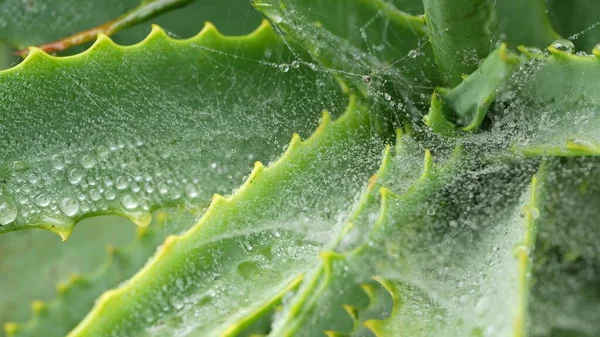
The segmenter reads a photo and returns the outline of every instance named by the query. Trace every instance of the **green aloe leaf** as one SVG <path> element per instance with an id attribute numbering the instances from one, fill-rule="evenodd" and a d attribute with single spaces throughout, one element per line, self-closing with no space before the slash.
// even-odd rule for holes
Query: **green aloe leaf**
<path id="1" fill-rule="evenodd" d="M 91 29 L 113 20 L 141 6 L 146 6 L 152 3 L 167 2 L 186 7 L 173 10 L 156 18 L 150 17 L 152 23 L 158 24 L 170 33 L 186 38 L 195 35 L 202 27 L 204 21 L 209 20 L 220 27 L 224 34 L 239 34 L 248 33 L 261 23 L 259 17 L 255 12 L 251 12 L 249 3 L 243 0 L 230 0 L 218 1 L 214 0 L 188 1 L 157 0 L 151 1 L 129 0 L 113 0 L 98 2 L 65 1 L 61 0 L 35 1 L 8 0 L 0 3 L 0 40 L 7 42 L 17 49 L 48 43 L 65 38 L 73 34 Z M 150 24 L 145 24 L 117 33 L 114 38 L 117 43 L 126 44 L 137 43 L 147 36 L 150 29 Z M 147 14 L 141 11 L 136 17 L 140 17 Z M 80 47 L 73 51 L 83 51 Z M 160 10 L 156 15 L 162 14 Z"/>
<path id="2" fill-rule="evenodd" d="M 493 2 L 489 0 L 460 0 L 456 1 L 444 0 L 440 1 L 432 0 L 424 0 L 425 12 L 427 23 L 430 33 L 430 38 L 437 61 L 445 76 L 444 83 L 451 86 L 459 85 L 462 74 L 470 74 L 477 68 L 479 61 L 487 56 L 493 48 L 492 38 L 495 32 L 494 9 Z"/>
<path id="3" fill-rule="evenodd" d="M 0 72 L 0 228 L 11 251 L 0 259 L 19 273 L 58 268 L 62 281 L 90 255 L 90 264 L 61 286 L 53 301 L 44 283 L 34 279 L 12 288 L 16 277 L 7 277 L 9 304 L 19 303 L 19 290 L 32 290 L 24 299 L 36 296 L 30 321 L 4 325 L 9 336 L 127 337 L 157 336 L 382 337 L 395 336 L 460 337 L 592 337 L 600 336 L 600 257 L 597 216 L 599 170 L 600 48 L 575 54 L 573 42 L 557 39 L 558 33 L 589 50 L 595 38 L 594 5 L 582 0 L 574 11 L 562 1 L 426 0 L 254 0 L 251 4 L 269 19 L 250 35 L 226 37 L 209 24 L 195 37 L 178 41 L 156 26 L 143 42 L 124 48 L 103 35 L 83 54 L 59 59 L 34 48 L 20 66 Z M 15 230 L 42 227 L 67 238 L 80 220 L 106 214 L 122 215 L 141 226 L 130 245 L 109 249 L 108 259 L 96 245 L 55 251 L 45 259 L 35 260 L 36 248 L 18 255 L 28 232 Z M 209 3 L 196 0 L 188 12 L 174 11 L 162 19 L 177 22 Z M 183 3 L 187 0 L 148 0 L 142 5 Z M 244 11 L 248 3 L 231 11 L 220 11 L 219 18 Z M 48 238 L 40 238 L 31 246 L 46 246 Z M 23 322 L 23 302 L 14 316 Z M 247 15 L 241 14 L 238 27 L 245 27 Z M 388 146 L 397 127 L 395 147 Z M 213 8 L 232 7 L 224 1 Z"/>
<path id="4" fill-rule="evenodd" d="M 36 300 L 50 300 L 56 292 L 56 285 L 73 274 L 80 274 L 90 272 L 105 260 L 105 245 L 122 246 L 134 237 L 135 231 L 132 223 L 121 218 L 111 216 L 98 219 L 94 218 L 85 220 L 81 225 L 81 230 L 74 234 L 71 240 L 63 244 L 59 237 L 47 231 L 41 230 L 19 231 L 0 236 L 0 245 L 2 253 L 0 260 L 0 269 L 2 276 L 0 283 L 1 289 L 9 289 L 13 291 L 3 291 L 0 295 L 0 326 L 9 321 L 23 321 L 27 319 L 31 311 L 31 303 Z M 24 282 L 25 278 L 32 282 Z"/>
<path id="5" fill-rule="evenodd" d="M 481 66 L 473 73 L 468 76 L 457 87 L 450 89 L 438 88 L 435 100 L 441 100 L 441 102 L 432 103 L 430 113 L 425 119 L 425 123 L 430 126 L 438 133 L 452 133 L 452 127 L 445 131 L 443 126 L 448 125 L 447 120 L 455 120 L 457 124 L 462 125 L 465 131 L 477 130 L 484 119 L 490 105 L 494 100 L 497 92 L 501 90 L 502 86 L 507 84 L 512 72 L 520 62 L 519 58 L 507 51 L 507 47 L 503 44 L 486 58 Z"/>
<path id="6" fill-rule="evenodd" d="M 527 182 L 536 167 L 535 162 L 491 167 L 468 158 L 458 152 L 450 156 L 443 165 L 434 162 L 431 156 L 427 155 L 421 176 L 408 188 L 400 189 L 398 195 L 386 187 L 381 190 L 381 207 L 377 221 L 371 225 L 372 231 L 365 243 L 350 251 L 328 254 L 313 273 L 308 273 L 295 298 L 288 306 L 282 319 L 275 323 L 271 336 L 318 336 L 329 330 L 340 331 L 340 309 L 349 306 L 361 309 L 360 298 L 354 289 L 374 275 L 389 289 L 395 302 L 391 316 L 383 320 L 368 320 L 365 324 L 379 336 L 475 336 L 485 330 L 504 336 L 523 334 L 526 328 L 524 323 L 529 285 L 525 274 L 531 271 L 528 252 L 533 247 L 535 235 L 533 221 L 537 214 L 537 179 L 528 190 Z M 392 187 L 404 181 L 402 161 L 410 161 L 411 157 L 398 152 L 396 160 L 389 160 L 380 184 Z M 349 333 L 353 327 L 347 322 L 342 333 Z M 375 264 L 369 264 L 373 256 L 381 257 Z M 522 211 L 526 214 L 522 221 Z M 481 181 L 489 182 L 482 186 Z M 453 286 L 446 287 L 449 281 Z"/>
<path id="7" fill-rule="evenodd" d="M 505 0 L 503 1 L 494 1 L 494 5 L 497 24 L 496 39 L 507 42 L 512 47 L 523 45 L 531 47 L 544 48 L 560 37 L 551 24 L 548 12 L 547 0 L 533 0 L 529 1 L 511 0 Z"/>
<path id="8" fill-rule="evenodd" d="M 598 302 L 600 298 L 600 263 L 598 245 L 599 227 L 594 215 L 600 198 L 600 191 L 596 183 L 600 175 L 597 158 L 582 157 L 580 158 L 563 158 L 551 161 L 547 168 L 547 182 L 542 189 L 543 202 L 540 206 L 539 227 L 539 236 L 534 253 L 534 264 L 531 276 L 532 292 L 530 298 L 531 336 L 545 336 L 549 335 L 583 337 L 600 335 Z"/>
<path id="9" fill-rule="evenodd" d="M 64 252 L 62 256 L 51 256 L 44 260 L 37 256 L 31 256 L 37 260 L 21 265 L 30 269 L 36 264 L 53 271 L 54 277 L 63 277 L 70 274 L 69 280 L 57 283 L 57 297 L 51 300 L 46 291 L 32 303 L 33 316 L 25 323 L 6 323 L 5 328 L 7 337 L 16 336 L 63 336 L 76 326 L 92 307 L 95 299 L 104 292 L 118 285 L 139 270 L 168 235 L 178 233 L 188 228 L 193 223 L 195 216 L 185 211 L 173 209 L 157 211 L 154 217 L 155 221 L 146 228 L 140 228 L 134 237 L 123 235 L 123 220 L 115 217 L 94 219 L 93 221 L 116 222 L 110 226 L 106 223 L 94 223 L 86 225 L 88 231 L 76 233 L 75 238 L 71 238 L 65 246 L 57 247 L 50 247 L 49 251 Z M 126 245 L 113 242 L 104 247 L 89 244 L 92 238 L 97 239 L 98 234 L 119 234 L 121 241 L 131 237 L 131 242 Z M 23 294 L 34 295 L 33 289 L 39 288 L 48 290 L 47 282 L 51 282 L 51 278 L 44 278 L 44 282 L 38 282 L 26 285 L 27 289 L 14 294 L 18 300 L 23 301 Z M 23 317 L 18 317 L 13 309 L 8 316 L 11 320 L 25 321 Z M 3 286 L 16 290 L 15 285 L 3 280 Z M 48 238 L 45 236 L 33 244 L 49 242 Z M 97 266 L 95 270 L 81 270 L 82 266 L 88 267 Z M 73 258 L 84 260 L 77 265 L 73 265 Z M 15 232 L 24 238 L 29 232 Z M 105 257 L 101 264 L 97 262 L 98 257 Z M 20 244 L 22 240 L 9 243 L 13 245 Z M 14 234 L 1 237 L 11 239 Z M 73 240 L 82 247 L 73 246 Z M 10 256 L 5 256 L 4 260 L 11 261 Z M 27 236 L 32 240 L 36 237 Z M 41 232 L 47 235 L 51 233 Z"/>
<path id="10" fill-rule="evenodd" d="M 143 43 L 129 47 L 119 47 L 103 36 L 88 52 L 69 58 L 54 58 L 35 49 L 20 66 L 4 71 L 0 76 L 3 104 L 0 119 L 0 145 L 5 149 L 0 156 L 0 232 L 36 227 L 50 229 L 66 239 L 79 219 L 98 214 L 122 214 L 142 225 L 148 224 L 151 209 L 170 204 L 202 209 L 213 193 L 229 193 L 250 171 L 254 160 L 268 162 L 276 158 L 294 131 L 305 137 L 316 124 L 315 119 L 325 107 L 336 117 L 346 100 L 335 78 L 325 73 L 313 71 L 310 67 L 290 65 L 300 53 L 291 53 L 265 22 L 258 30 L 248 36 L 224 37 L 210 24 L 196 37 L 181 41 L 171 40 L 157 27 Z M 271 93 L 267 104 L 258 95 Z"/>
<path id="11" fill-rule="evenodd" d="M 398 115 L 414 115 L 418 119 L 422 118 L 419 101 L 430 94 L 434 86 L 440 82 L 434 65 L 431 48 L 427 40 L 427 29 L 421 16 L 410 15 L 397 9 L 393 3 L 387 3 L 381 0 L 353 0 L 317 1 L 297 0 L 291 1 L 269 0 L 256 0 L 253 5 L 272 21 L 283 33 L 306 46 L 311 53 L 311 57 L 303 61 L 318 65 L 328 71 L 338 73 L 363 91 L 369 92 L 373 97 L 378 97 L 385 105 L 401 111 Z M 330 20 L 331 16 L 338 19 Z M 400 0 L 398 5 L 404 4 Z"/>
<path id="12" fill-rule="evenodd" d="M 416 159 L 421 153 L 418 144 L 406 135 L 403 142 L 395 149 L 400 155 L 392 156 L 390 150 L 387 150 L 378 173 L 372 177 L 368 187 L 346 226 L 340 230 L 321 255 L 321 259 L 307 274 L 296 295 L 284 307 L 283 315 L 274 323 L 270 336 L 321 336 L 327 333 L 346 335 L 355 332 L 364 321 L 373 318 L 363 312 L 371 303 L 370 292 L 365 290 L 373 281 L 368 273 L 368 268 L 362 270 L 367 275 L 358 275 L 349 268 L 344 254 L 365 244 L 370 231 L 378 217 L 380 198 L 379 190 L 389 175 L 400 178 L 390 184 L 402 191 L 409 189 L 411 182 L 418 180 L 422 161 Z"/>
<path id="13" fill-rule="evenodd" d="M 596 94 L 600 88 L 600 84 L 597 80 L 600 75 L 600 62 L 598 57 L 579 56 L 550 47 L 551 57 L 535 57 L 514 73 L 509 89 L 498 95 L 500 113 L 494 113 L 494 128 L 500 136 L 508 140 L 515 151 L 530 155 L 576 156 L 583 155 L 597 155 L 599 151 L 598 120 L 593 114 L 600 105 L 600 97 Z"/>
<path id="14" fill-rule="evenodd" d="M 217 195 L 203 217 L 185 234 L 168 238 L 156 255 L 138 274 L 120 287 L 101 296 L 94 309 L 69 336 L 162 336 L 172 330 L 195 336 L 234 335 L 270 310 L 299 278 L 302 272 L 314 263 L 321 246 L 331 234 L 332 229 L 343 224 L 347 213 L 367 177 L 375 168 L 378 154 L 372 152 L 380 141 L 376 140 L 370 112 L 353 99 L 345 114 L 332 124 L 327 114 L 315 134 L 302 143 L 296 135 L 284 156 L 266 169 L 259 163 L 244 185 L 232 196 L 226 199 Z"/>

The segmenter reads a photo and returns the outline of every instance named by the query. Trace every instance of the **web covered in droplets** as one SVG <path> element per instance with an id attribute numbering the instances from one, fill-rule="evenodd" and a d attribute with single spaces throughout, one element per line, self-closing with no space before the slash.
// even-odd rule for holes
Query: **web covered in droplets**
<path id="1" fill-rule="evenodd" d="M 224 61 L 218 61 L 208 81 L 219 82 L 220 78 L 235 76 L 234 60 L 242 60 L 279 73 L 270 92 L 262 91 L 248 100 L 243 88 L 261 84 L 252 83 L 240 76 L 235 79 L 226 94 L 243 97 L 227 108 L 239 111 L 235 115 L 247 125 L 248 135 L 236 134 L 242 141 L 248 141 L 257 130 L 265 131 L 268 125 L 277 119 L 275 136 L 259 140 L 270 145 L 273 151 L 260 154 L 247 152 L 243 161 L 238 160 L 232 147 L 232 153 L 211 153 L 214 159 L 195 169 L 203 172 L 212 170 L 219 173 L 200 180 L 195 174 L 199 171 L 182 172 L 172 161 L 175 157 L 189 164 L 198 158 L 186 153 L 190 144 L 203 148 L 208 147 L 190 134 L 182 135 L 182 139 L 191 140 L 185 147 L 172 149 L 168 147 L 169 140 L 161 137 L 138 139 L 136 132 L 122 139 L 110 139 L 79 151 L 67 148 L 45 159 L 46 172 L 57 172 L 49 175 L 29 169 L 35 161 L 28 163 L 18 159 L 11 161 L 19 191 L 4 189 L 0 197 L 0 224 L 9 225 L 21 217 L 26 221 L 29 215 L 47 215 L 46 210 L 72 218 L 88 212 L 101 212 L 110 208 L 113 201 L 121 212 L 131 216 L 151 210 L 153 205 L 183 199 L 192 200 L 185 205 L 192 207 L 207 201 L 211 193 L 231 194 L 245 179 L 250 172 L 252 162 L 259 159 L 267 164 L 276 159 L 284 150 L 292 131 L 300 132 L 305 139 L 314 130 L 321 109 L 328 109 L 337 118 L 345 110 L 345 102 L 334 89 L 331 76 L 341 76 L 353 85 L 352 90 L 363 91 L 372 98 L 370 107 L 376 114 L 382 111 L 400 125 L 402 120 L 418 121 L 414 125 L 419 125 L 432 88 L 427 75 L 419 67 L 435 68 L 434 61 L 426 57 L 425 49 L 430 47 L 426 38 L 417 39 L 417 44 L 402 55 L 389 59 L 382 57 L 386 50 L 393 49 L 396 41 L 393 36 L 370 37 L 369 27 L 377 23 L 387 26 L 390 20 L 380 10 L 362 25 L 350 27 L 352 37 L 339 37 L 325 29 L 302 28 L 298 40 L 315 41 L 310 47 L 312 54 L 303 53 L 300 47 L 279 28 L 279 24 L 294 24 L 302 21 L 301 14 L 290 11 L 281 23 L 275 22 L 275 28 L 285 41 L 285 52 L 269 51 L 259 57 L 199 46 L 196 47 L 216 59 L 223 57 Z M 203 126 L 201 120 L 190 118 L 198 113 L 197 100 L 183 105 L 168 99 L 158 103 L 149 96 L 161 85 L 146 83 L 142 92 L 136 89 L 135 94 L 145 95 L 151 102 L 150 106 L 183 113 L 172 120 L 156 120 L 153 125 L 156 129 L 146 128 L 143 132 L 150 133 L 171 131 L 175 133 L 187 126 L 198 123 L 196 131 Z M 61 198 L 53 199 L 50 193 L 45 192 L 58 178 L 76 187 L 71 194 L 57 193 Z M 476 315 L 487 315 L 493 303 L 481 302 L 472 303 L 472 298 L 452 298 L 463 305 L 472 307 Z M 283 100 L 295 115 L 310 114 L 310 118 L 301 118 L 296 123 L 284 115 L 274 118 L 273 113 Z M 110 98 L 97 97 L 91 88 L 77 83 L 96 106 L 106 108 Z M 215 130 L 206 131 L 207 139 L 219 139 L 219 128 L 229 126 L 224 119 L 216 121 Z M 457 280 L 455 287 L 461 289 L 457 293 L 482 290 L 481 285 L 466 285 Z M 122 163 L 111 172 L 122 172 L 108 175 L 97 167 L 109 162 Z M 221 103 L 218 99 L 205 105 L 212 108 L 201 112 L 205 114 L 219 114 Z M 301 91 L 293 103 L 278 96 L 281 91 Z M 153 170 L 130 171 L 136 163 L 153 164 Z M 181 88 L 175 87 L 162 93 L 182 98 L 189 92 L 177 93 Z M 261 123 L 256 117 L 248 117 L 251 109 L 259 109 L 265 120 Z M 499 248 L 494 246 L 487 264 L 495 264 Z M 204 180 L 227 181 L 219 186 L 205 186 Z M 515 266 L 497 266 L 497 275 Z M 439 241 L 437 248 L 441 251 L 452 248 Z M 325 66 L 317 55 L 323 55 L 331 61 Z M 316 13 L 324 22 L 332 14 Z M 509 214 L 512 223 L 517 223 L 519 214 Z M 514 228 L 493 235 L 509 235 Z M 186 70 L 193 72 L 198 69 L 191 63 Z M 128 90 L 129 86 L 116 83 L 117 88 Z M 488 285 L 495 279 L 482 280 L 481 284 Z M 289 80 L 294 74 L 300 74 L 292 84 Z M 146 152 L 145 145 L 151 145 L 153 153 Z M 362 47 L 347 42 L 358 40 Z M 102 115 L 93 122 L 102 123 Z M 16 145 L 14 139 L 4 145 Z M 128 155 L 140 156 L 131 161 Z M 429 289 L 435 294 L 441 288 Z M 470 261 L 466 259 L 465 266 L 471 267 Z M 221 131 L 231 137 L 233 132 Z M 496 330 L 485 332 L 493 336 Z M 308 93 L 321 93 L 315 97 Z M 199 89 L 195 95 L 203 95 Z M 135 124 L 126 125 L 135 129 Z M 334 56 L 328 55 L 333 50 Z M 233 156 L 236 160 L 228 161 Z"/>
<path id="2" fill-rule="evenodd" d="M 156 205 L 181 202 L 192 207 L 206 203 L 212 193 L 230 194 L 250 172 L 252 162 L 259 160 L 267 164 L 282 154 L 294 131 L 306 139 L 314 130 L 322 110 L 327 110 L 337 119 L 344 111 L 348 102 L 333 78 L 339 75 L 354 85 L 353 91 L 365 90 L 373 99 L 371 109 L 380 110 L 380 104 L 393 111 L 388 116 L 418 116 L 414 98 L 428 100 L 421 92 L 431 88 L 422 82 L 428 76 L 406 64 L 423 56 L 421 50 L 427 43 L 426 39 L 419 40 L 415 48 L 396 59 L 382 61 L 379 55 L 394 46 L 394 36 L 384 36 L 375 44 L 367 32 L 372 25 L 386 26 L 389 20 L 379 11 L 360 27 L 348 27 L 353 36 L 347 40 L 357 40 L 364 48 L 347 43 L 345 39 L 321 29 L 311 55 L 289 39 L 274 25 L 286 43 L 280 50 L 267 50 L 260 56 L 222 50 L 198 45 L 193 47 L 207 55 L 207 59 L 215 64 L 210 74 L 192 75 L 198 70 L 191 62 L 178 68 L 187 67 L 187 79 L 197 81 L 197 90 L 177 88 L 177 80 L 163 85 L 142 80 L 141 75 L 136 75 L 125 81 L 117 79 L 119 69 L 103 63 L 101 58 L 91 60 L 98 74 L 104 74 L 117 90 L 131 93 L 108 97 L 99 92 L 100 87 L 83 70 L 80 75 L 57 66 L 57 78 L 68 82 L 67 89 L 80 91 L 77 100 L 87 103 L 49 111 L 40 98 L 29 107 L 20 106 L 18 97 L 8 91 L 4 93 L 6 100 L 13 103 L 7 109 L 24 110 L 19 116 L 11 115 L 4 126 L 6 153 L 12 176 L 2 194 L 2 225 L 29 224 L 63 225 L 91 213 L 116 212 L 143 223 L 149 220 L 148 212 Z M 47 110 L 48 130 L 40 130 L 38 137 L 23 140 L 11 137 L 19 133 L 31 134 L 32 124 L 36 117 L 36 110 Z M 340 46 L 340 58 L 331 65 L 323 65 L 315 55 L 326 51 L 328 46 Z M 141 125 L 127 109 L 136 110 L 135 102 L 140 96 L 145 97 L 149 117 Z M 279 73 L 272 78 L 248 77 L 235 66 L 235 62 L 253 65 L 257 72 Z M 231 109 L 237 120 L 235 132 L 220 110 Z M 232 84 L 213 97 L 202 93 L 215 91 L 221 84 L 221 79 Z M 229 148 L 224 154 L 210 149 L 210 141 L 225 141 L 217 149 Z M 257 147 L 260 138 L 253 135 L 260 132 L 266 133 L 261 141 L 269 145 L 263 151 Z M 254 146 L 250 151 L 238 149 L 239 145 L 252 139 Z M 60 109 L 81 109 L 80 114 L 70 110 L 67 117 Z M 203 124 L 202 115 L 211 115 L 211 121 Z M 252 87 L 270 87 L 252 94 Z M 105 110 L 95 116 L 93 110 Z M 231 106 L 220 101 L 234 101 Z M 430 67 L 435 67 L 430 60 L 426 60 Z M 244 119 L 247 127 L 240 127 Z M 195 137 L 194 132 L 204 133 Z"/>

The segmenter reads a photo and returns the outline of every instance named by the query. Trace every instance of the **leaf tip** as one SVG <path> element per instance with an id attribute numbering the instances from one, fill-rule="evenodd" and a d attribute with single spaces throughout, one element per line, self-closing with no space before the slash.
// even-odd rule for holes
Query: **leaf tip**
<path id="1" fill-rule="evenodd" d="M 381 320 L 371 319 L 363 322 L 363 326 L 368 329 L 377 337 L 384 337 L 384 336 L 381 330 Z"/>
<path id="2" fill-rule="evenodd" d="M 170 235 L 166 237 L 162 245 L 161 251 L 165 252 L 171 249 L 179 239 L 179 236 L 175 235 Z"/>
<path id="3" fill-rule="evenodd" d="M 99 46 L 108 46 L 112 47 L 117 46 L 115 42 L 106 34 L 102 33 L 98 34 L 95 42 L 92 46 L 92 48 Z"/>
<path id="4" fill-rule="evenodd" d="M 155 36 L 168 37 L 168 36 L 164 30 L 163 28 L 156 24 L 152 24 L 151 27 L 151 31 L 148 36 L 147 38 L 149 38 Z"/>
<path id="5" fill-rule="evenodd" d="M 13 337 L 18 332 L 19 328 L 18 324 L 15 322 L 5 322 L 3 328 L 4 326 L 4 330 L 6 337 Z"/>
<path id="6" fill-rule="evenodd" d="M 34 315 L 38 315 L 42 313 L 47 309 L 47 305 L 42 301 L 38 300 L 34 300 L 31 304 L 31 310 Z"/>

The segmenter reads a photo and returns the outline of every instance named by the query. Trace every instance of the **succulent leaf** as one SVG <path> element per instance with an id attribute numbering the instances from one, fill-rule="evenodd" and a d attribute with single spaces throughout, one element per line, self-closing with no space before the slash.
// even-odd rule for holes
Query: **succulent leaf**
<path id="1" fill-rule="evenodd" d="M 104 292 L 114 287 L 131 277 L 142 267 L 168 235 L 178 233 L 188 228 L 194 222 L 195 216 L 183 210 L 171 209 L 155 211 L 154 220 L 147 228 L 140 228 L 130 244 L 121 247 L 111 244 L 106 247 L 106 259 L 96 270 L 70 277 L 69 281 L 58 284 L 57 288 L 58 292 L 57 297 L 51 301 L 35 302 L 39 308 L 33 310 L 33 317 L 28 321 L 22 324 L 11 324 L 11 331 L 7 331 L 7 337 L 45 336 L 50 337 L 57 337 L 64 336 L 78 324 L 91 309 L 96 298 Z M 83 255 L 83 249 L 76 250 L 68 245 L 65 249 L 72 255 Z M 93 227 L 96 232 L 107 224 L 87 224 L 86 227 Z M 46 262 L 47 266 L 52 268 L 56 265 L 56 260 Z M 96 236 L 88 234 L 83 241 L 89 243 L 89 238 Z M 94 265 L 88 257 L 87 265 Z M 22 235 L 29 234 L 25 232 L 17 232 Z M 69 262 L 65 256 L 65 263 Z M 93 251 L 88 255 L 93 256 Z"/>
<path id="2" fill-rule="evenodd" d="M 554 41 L 560 38 L 551 24 L 549 18 L 547 1 L 543 0 L 524 1 L 516 0 L 506 0 L 502 1 L 495 1 L 494 5 L 496 13 L 497 27 L 495 38 L 499 41 L 505 41 L 512 48 L 522 45 L 530 47 L 544 48 Z"/>
<path id="3" fill-rule="evenodd" d="M 31 312 L 31 302 L 36 301 L 48 301 L 55 295 L 57 283 L 67 280 L 70 275 L 89 273 L 104 262 L 106 256 L 105 246 L 109 244 L 116 247 L 124 245 L 135 236 L 135 225 L 124 219 L 116 217 L 106 217 L 102 219 L 87 219 L 82 225 L 81 231 L 77 233 L 65 244 L 55 235 L 45 230 L 19 231 L 0 236 L 0 245 L 2 253 L 0 256 L 1 288 L 12 290 L 0 292 L 0 328 L 6 321 L 16 321 L 21 322 L 27 319 Z"/>
<path id="4" fill-rule="evenodd" d="M 266 169 L 259 163 L 244 185 L 231 197 L 226 199 L 217 195 L 200 221 L 180 237 L 169 237 L 157 254 L 139 273 L 122 286 L 101 296 L 95 308 L 69 336 L 112 336 L 163 335 L 171 330 L 198 336 L 234 335 L 249 322 L 259 318 L 261 312 L 268 311 L 285 294 L 301 273 L 313 263 L 321 245 L 309 235 L 324 235 L 343 219 L 367 175 L 375 169 L 377 154 L 372 152 L 378 142 L 374 136 L 369 112 L 353 99 L 345 114 L 332 124 L 326 114 L 321 125 L 312 137 L 302 143 L 296 135 L 283 157 Z"/>
<path id="5" fill-rule="evenodd" d="M 391 100 L 402 102 L 408 105 L 405 109 L 419 120 L 423 117 L 414 105 L 420 106 L 421 94 L 430 94 L 433 87 L 439 84 L 439 77 L 433 61 L 431 48 L 427 40 L 427 30 L 422 17 L 407 14 L 397 9 L 393 4 L 379 0 L 353 1 L 337 0 L 332 1 L 322 0 L 317 1 L 297 0 L 290 1 L 274 0 L 254 0 L 254 6 L 266 16 L 283 32 L 307 47 L 312 56 L 304 62 L 316 63 L 328 71 L 338 73 L 363 91 L 379 97 L 389 106 Z M 338 19 L 330 20 L 331 16 Z"/>
<path id="6" fill-rule="evenodd" d="M 600 140 L 598 135 L 599 121 L 595 116 L 600 106 L 600 97 L 596 94 L 600 89 L 600 62 L 598 57 L 579 56 L 550 47 L 551 56 L 533 59 L 513 73 L 509 89 L 499 95 L 500 108 L 505 111 L 494 116 L 494 129 L 511 141 L 515 151 L 532 156 L 577 156 L 598 155 Z"/>
<path id="7" fill-rule="evenodd" d="M 434 131 L 443 134 L 452 134 L 454 130 L 445 130 L 442 123 L 441 127 L 438 119 L 455 120 L 458 125 L 462 125 L 464 131 L 472 131 L 478 129 L 487 113 L 489 107 L 495 98 L 496 94 L 508 81 L 512 72 L 520 62 L 518 57 L 507 51 L 507 45 L 503 44 L 489 55 L 478 69 L 467 77 L 457 86 L 451 89 L 438 89 L 436 99 L 442 102 L 432 102 L 430 113 L 425 119 L 425 123 L 432 127 Z"/>
<path id="8" fill-rule="evenodd" d="M 477 68 L 479 61 L 487 56 L 493 48 L 492 40 L 495 30 L 495 14 L 493 2 L 489 0 L 424 0 L 426 19 L 431 41 L 437 62 L 443 72 L 445 85 L 454 86 L 459 85 L 462 74 L 470 74 Z"/>
<path id="9" fill-rule="evenodd" d="M 13 273 L 40 271 L 41 279 L 54 267 L 62 280 L 91 255 L 85 270 L 60 286 L 53 301 L 42 279 L 15 286 L 16 275 L 0 279 L 0 287 L 15 293 L 0 295 L 0 319 L 21 298 L 31 300 L 32 318 L 26 323 L 5 323 L 7 336 L 130 337 L 171 336 L 368 337 L 594 337 L 600 335 L 600 231 L 597 206 L 600 201 L 600 118 L 600 44 L 588 55 L 575 48 L 590 48 L 596 42 L 596 5 L 586 0 L 567 1 L 469 0 L 253 0 L 252 5 L 269 18 L 252 34 L 227 38 L 209 24 L 194 38 L 175 41 L 157 26 L 142 43 L 124 48 L 102 35 L 88 52 L 60 59 L 34 48 L 21 65 L 0 74 L 0 233 L 35 227 L 50 229 L 67 239 L 77 221 L 97 215 L 121 214 L 139 224 L 138 236 L 126 247 L 109 249 L 109 257 L 101 264 L 97 245 L 61 250 L 40 235 L 33 245 L 54 250 L 46 259 L 35 259 L 39 250 L 26 247 L 28 230 L 0 237 L 0 267 L 18 264 Z M 189 0 L 147 0 L 142 6 L 183 4 Z M 168 22 L 194 13 L 171 12 Z M 205 9 L 211 2 L 197 1 L 188 8 Z M 146 20 L 155 14 L 150 11 L 129 21 Z M 222 1 L 213 8 L 229 8 L 231 3 Z M 69 16 L 60 11 L 55 17 L 59 22 Z M 24 321 L 22 308 L 12 317 Z M 98 237 L 111 232 L 97 227 Z M 32 291 L 20 298 L 18 290 Z"/>
<path id="10" fill-rule="evenodd" d="M 150 211 L 158 207 L 178 204 L 197 209 L 204 207 L 213 193 L 229 193 L 250 171 L 255 160 L 269 161 L 275 159 L 293 132 L 306 136 L 314 126 L 319 111 L 326 108 L 336 117 L 347 100 L 336 79 L 328 74 L 318 73 L 305 66 L 285 72 L 273 60 L 292 62 L 299 52 L 291 53 L 266 22 L 252 34 L 239 37 L 224 37 L 209 23 L 197 37 L 180 41 L 169 38 L 157 26 L 142 44 L 122 48 L 103 36 L 88 52 L 67 58 L 54 58 L 35 49 L 23 63 L 0 74 L 3 98 L 0 143 L 5 150 L 0 155 L 0 176 L 4 182 L 0 188 L 0 233 L 25 228 L 40 227 L 54 231 L 66 239 L 78 220 L 96 214 L 118 214 L 126 216 L 143 226 L 150 220 Z M 257 94 L 272 93 L 266 106 Z"/>

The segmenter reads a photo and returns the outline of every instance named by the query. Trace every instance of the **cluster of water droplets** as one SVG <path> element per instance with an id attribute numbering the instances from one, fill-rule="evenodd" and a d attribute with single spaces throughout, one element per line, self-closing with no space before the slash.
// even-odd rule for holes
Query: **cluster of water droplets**
<path id="1" fill-rule="evenodd" d="M 23 222 L 31 224 L 42 222 L 59 224 L 69 218 L 88 213 L 111 211 L 139 218 L 149 219 L 148 213 L 154 205 L 181 199 L 192 200 L 200 195 L 201 185 L 198 179 L 185 174 L 180 168 L 170 167 L 165 163 L 171 154 L 169 148 L 159 148 L 156 152 L 146 148 L 141 139 L 128 142 L 124 141 L 109 145 L 99 145 L 91 151 L 72 151 L 52 155 L 49 159 L 38 162 L 33 166 L 20 161 L 13 162 L 10 182 L 0 196 L 0 225 L 12 224 L 20 216 Z M 164 165 L 159 168 L 138 166 L 135 160 L 122 158 L 138 151 L 145 153 L 146 157 Z M 206 170 L 218 171 L 218 164 L 214 161 Z"/>

